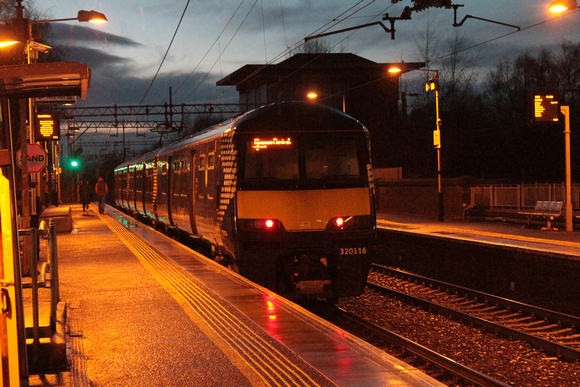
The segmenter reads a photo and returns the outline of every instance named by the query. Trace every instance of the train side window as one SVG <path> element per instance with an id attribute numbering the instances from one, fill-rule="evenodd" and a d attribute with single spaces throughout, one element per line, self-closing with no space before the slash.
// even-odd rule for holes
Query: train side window
<path id="1" fill-rule="evenodd" d="M 208 199 L 213 199 L 214 195 L 213 194 L 216 183 L 215 157 L 215 153 L 209 153 L 207 157 L 206 180 L 206 185 L 207 189 L 206 191 Z"/>
<path id="2" fill-rule="evenodd" d="M 197 175 L 196 177 L 197 181 L 198 192 L 198 196 L 200 199 L 204 199 L 206 194 L 206 183 L 205 179 L 206 161 L 206 156 L 204 155 L 200 155 L 199 160 Z"/>

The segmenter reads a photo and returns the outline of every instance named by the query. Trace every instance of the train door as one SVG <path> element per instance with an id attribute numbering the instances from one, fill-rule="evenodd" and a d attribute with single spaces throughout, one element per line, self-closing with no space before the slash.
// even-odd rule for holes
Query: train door
<path id="1" fill-rule="evenodd" d="M 216 221 L 217 213 L 217 207 L 216 203 L 217 195 L 217 177 L 218 173 L 216 159 L 215 142 L 208 142 L 200 146 L 199 150 L 199 157 L 197 158 L 195 178 L 196 180 L 196 212 L 195 221 L 199 234 L 203 235 L 208 239 L 214 241 L 220 238 L 219 226 Z"/>
<path id="2" fill-rule="evenodd" d="M 153 216 L 152 219 L 154 219 L 156 222 L 159 221 L 158 210 L 159 188 L 159 171 L 158 167 L 159 163 L 156 155 L 153 162 L 152 181 L 152 195 L 151 200 Z"/>
<path id="3" fill-rule="evenodd" d="M 16 386 L 20 385 L 20 370 L 18 336 L 19 338 L 17 318 L 18 313 L 16 299 L 15 272 L 14 261 L 13 220 L 10 195 L 10 185 L 8 180 L 3 175 L 0 168 L 0 234 L 1 238 L 0 251 L 0 280 L 1 290 L 0 339 L 0 353 L 1 357 L 0 374 L 0 378 L 3 386 Z"/>
<path id="4" fill-rule="evenodd" d="M 172 159 L 170 155 L 166 160 L 162 156 L 158 161 L 158 169 L 157 210 L 158 221 L 168 226 L 172 224 L 172 221 L 170 215 L 170 194 L 169 194 L 171 187 L 171 167 Z"/>
<path id="5" fill-rule="evenodd" d="M 196 168 L 195 168 L 197 160 L 196 159 L 196 151 L 192 149 L 190 156 L 190 168 L 188 169 L 189 179 L 189 186 L 188 188 L 189 194 L 188 198 L 189 202 L 189 213 L 190 225 L 192 232 L 192 234 L 197 235 L 198 233 L 195 220 L 196 208 L 197 201 L 196 198 Z"/>

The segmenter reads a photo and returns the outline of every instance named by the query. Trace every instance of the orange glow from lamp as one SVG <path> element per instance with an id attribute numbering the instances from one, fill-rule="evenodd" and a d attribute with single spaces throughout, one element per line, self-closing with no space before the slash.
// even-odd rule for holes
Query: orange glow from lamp
<path id="1" fill-rule="evenodd" d="M 316 100 L 318 96 L 319 95 L 315 92 L 310 92 L 307 94 L 307 98 L 311 100 Z"/>
<path id="2" fill-rule="evenodd" d="M 577 8 L 577 5 L 576 0 L 557 0 L 552 2 L 548 8 L 550 12 L 555 13 L 559 13 L 570 10 L 573 10 Z"/>
<path id="3" fill-rule="evenodd" d="M 7 47 L 8 47 L 16 44 L 20 42 L 18 40 L 11 31 L 5 30 L 0 30 L 0 48 Z"/>

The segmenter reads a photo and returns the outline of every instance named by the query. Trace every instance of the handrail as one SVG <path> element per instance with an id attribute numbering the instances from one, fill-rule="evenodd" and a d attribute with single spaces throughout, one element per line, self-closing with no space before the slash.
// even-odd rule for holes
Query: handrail
<path id="1" fill-rule="evenodd" d="M 32 301 L 33 323 L 32 331 L 33 341 L 33 345 L 38 349 L 40 343 L 41 329 L 39 319 L 39 287 L 46 287 L 46 282 L 39 282 L 37 269 L 38 265 L 39 236 L 48 238 L 48 259 L 50 267 L 50 336 L 56 332 L 56 320 L 57 308 L 60 297 L 59 290 L 57 240 L 56 225 L 51 218 L 48 230 L 46 230 L 42 221 L 40 228 L 21 229 L 17 231 L 19 236 L 30 235 L 31 255 L 30 253 L 31 273 L 31 282 L 30 287 L 32 291 Z"/>

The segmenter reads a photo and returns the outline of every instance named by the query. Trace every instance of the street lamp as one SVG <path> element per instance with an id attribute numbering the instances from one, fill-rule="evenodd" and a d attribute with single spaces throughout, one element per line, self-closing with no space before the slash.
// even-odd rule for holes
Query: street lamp
<path id="1" fill-rule="evenodd" d="M 566 232 L 573 232 L 573 213 L 571 199 L 571 172 L 570 149 L 570 136 L 571 132 L 570 123 L 570 106 L 561 106 L 560 109 L 565 118 L 565 129 L 564 134 L 565 134 L 566 180 Z M 577 1 L 575 0 L 556 0 L 551 3 L 548 9 L 553 13 L 560 13 L 578 8 Z"/>
<path id="2" fill-rule="evenodd" d="M 19 56 L 15 59 L 34 74 L 35 68 L 31 64 L 38 51 L 46 52 L 51 48 L 33 41 L 32 34 L 32 25 L 66 20 L 91 21 L 106 22 L 106 16 L 94 11 L 80 11 L 76 18 L 32 21 L 24 17 L 24 8 L 21 0 L 17 0 L 15 19 L 0 21 L 5 24 L 11 23 L 11 30 L 12 36 L 0 36 L 0 47 L 7 47 L 19 43 Z M 26 95 L 19 96 L 19 111 L 21 156 L 21 202 L 22 229 L 37 228 L 37 224 L 31 224 L 33 214 L 37 223 L 36 207 L 36 185 L 29 185 L 28 150 L 28 131 L 26 123 Z M 18 358 L 19 377 L 21 381 L 28 379 L 27 358 L 22 300 L 22 296 L 20 292 L 16 297 L 16 304 L 14 308 L 18 327 L 18 354 L 14 355 Z M 17 261 L 22 269 L 20 273 L 30 273 L 34 284 L 36 280 L 36 268 L 31 267 L 30 257 L 32 247 L 28 236 L 24 236 L 24 240 L 21 259 L 19 253 Z M 28 102 L 30 134 L 30 143 L 35 144 L 34 133 L 34 100 L 30 97 Z M 79 82 L 82 91 L 82 77 Z M 14 145 L 11 140 L 11 148 L 14 149 Z M 36 173 L 31 175 L 36 179 Z M 42 77 L 37 78 L 40 82 Z"/>
<path id="3" fill-rule="evenodd" d="M 552 2 L 548 8 L 550 12 L 555 13 L 559 13 L 570 10 L 573 10 L 577 8 L 577 1 L 575 0 L 557 0 Z"/>
<path id="4" fill-rule="evenodd" d="M 441 121 L 439 115 L 439 93 L 438 74 L 438 70 L 414 68 L 410 71 L 434 72 L 434 75 L 429 80 L 426 85 L 426 91 L 435 90 L 436 112 L 436 129 L 433 134 L 434 146 L 437 150 L 438 180 L 438 217 L 439 221 L 444 221 L 444 207 L 442 187 L 441 164 L 441 142 L 440 129 Z M 389 73 L 394 75 L 402 73 L 402 69 L 397 67 L 392 67 L 388 69 Z"/>

